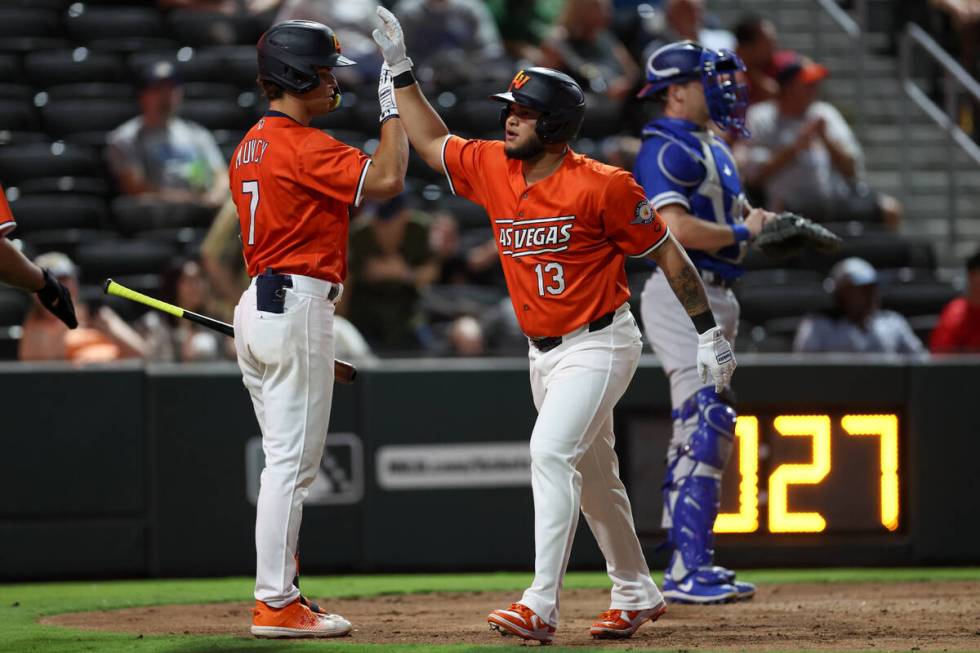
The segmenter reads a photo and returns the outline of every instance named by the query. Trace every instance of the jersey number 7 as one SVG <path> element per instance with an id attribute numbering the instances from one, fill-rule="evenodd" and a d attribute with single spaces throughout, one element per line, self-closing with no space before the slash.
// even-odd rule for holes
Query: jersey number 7
<path id="1" fill-rule="evenodd" d="M 249 214 L 249 226 L 247 242 L 248 245 L 254 245 L 255 219 L 260 197 L 259 194 L 259 184 L 257 180 L 242 181 L 242 193 L 250 195 Z"/>

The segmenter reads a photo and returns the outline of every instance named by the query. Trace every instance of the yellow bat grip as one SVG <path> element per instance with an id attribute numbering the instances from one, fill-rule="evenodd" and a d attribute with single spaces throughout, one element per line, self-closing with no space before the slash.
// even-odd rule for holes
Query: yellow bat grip
<path id="1" fill-rule="evenodd" d="M 107 279 L 103 289 L 106 294 L 118 296 L 133 301 L 137 302 L 179 318 L 184 317 L 184 310 L 181 308 L 154 298 L 148 296 L 121 285 L 111 279 Z"/>

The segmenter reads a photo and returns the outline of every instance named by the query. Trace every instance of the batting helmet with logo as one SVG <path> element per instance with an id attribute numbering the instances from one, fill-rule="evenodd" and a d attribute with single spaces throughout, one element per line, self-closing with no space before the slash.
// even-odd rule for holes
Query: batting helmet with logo
<path id="1" fill-rule="evenodd" d="M 647 83 L 639 93 L 637 97 L 650 97 L 656 95 L 670 86 L 700 80 L 711 119 L 723 129 L 737 131 L 745 136 L 749 135 L 745 127 L 745 112 L 747 108 L 747 87 L 738 81 L 737 74 L 746 70 L 745 65 L 735 53 L 729 50 L 711 50 L 689 40 L 672 43 L 659 48 L 649 57 L 646 67 Z"/>
<path id="2" fill-rule="evenodd" d="M 289 92 L 303 94 L 315 88 L 321 83 L 316 69 L 322 67 L 353 66 L 356 62 L 342 55 L 339 42 L 333 30 L 318 22 L 303 20 L 292 20 L 275 25 L 262 35 L 257 45 L 259 79 L 277 84 Z"/>
<path id="3" fill-rule="evenodd" d="M 585 109 L 585 94 L 579 85 L 568 75 L 548 68 L 532 67 L 518 71 L 506 92 L 493 95 L 491 98 L 509 104 L 501 111 L 501 123 L 506 122 L 510 104 L 515 103 L 541 112 L 536 125 L 536 134 L 544 144 L 567 141 L 576 137 L 584 119 Z"/>

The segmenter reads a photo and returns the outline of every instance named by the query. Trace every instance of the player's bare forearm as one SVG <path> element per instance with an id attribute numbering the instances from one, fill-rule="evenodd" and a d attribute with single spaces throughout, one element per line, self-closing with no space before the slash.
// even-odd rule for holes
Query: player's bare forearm
<path id="1" fill-rule="evenodd" d="M 382 126 L 380 143 L 372 158 L 372 163 L 368 169 L 363 192 L 366 197 L 383 200 L 398 196 L 404 189 L 404 181 L 407 170 L 408 158 L 408 140 L 400 119 L 396 117 L 385 121 Z"/>
<path id="2" fill-rule="evenodd" d="M 0 281 L 28 291 L 36 291 L 44 286 L 44 279 L 41 270 L 28 259 L 9 241 L 5 237 L 0 237 Z"/>
<path id="3" fill-rule="evenodd" d="M 395 89 L 396 100 L 400 114 L 411 144 L 426 163 L 437 172 L 444 173 L 441 152 L 445 138 L 450 132 L 442 119 L 427 100 L 418 83 Z"/>
<path id="4" fill-rule="evenodd" d="M 665 243 L 653 252 L 650 256 L 663 271 L 669 284 L 688 315 L 693 316 L 702 314 L 709 310 L 709 305 L 703 284 L 694 266 L 685 252 L 671 236 Z"/>
<path id="5" fill-rule="evenodd" d="M 657 210 L 668 226 L 673 236 L 682 247 L 711 252 L 735 243 L 735 236 L 731 227 L 699 219 L 692 215 L 680 204 L 671 204 Z"/>

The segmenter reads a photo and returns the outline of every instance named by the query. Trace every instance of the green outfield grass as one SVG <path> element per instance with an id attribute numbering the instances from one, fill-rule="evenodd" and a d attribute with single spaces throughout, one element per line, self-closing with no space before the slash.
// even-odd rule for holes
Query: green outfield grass
<path id="1" fill-rule="evenodd" d="M 89 632 L 39 625 L 35 622 L 42 616 L 71 612 L 181 603 L 242 602 L 251 599 L 253 578 L 221 578 L 213 579 L 49 583 L 0 585 L 0 652 L 23 653 L 36 651 L 42 653 L 88 651 L 109 652 L 125 651 L 194 653 L 207 651 L 338 650 L 347 653 L 412 653 L 419 651 L 439 653 L 460 653 L 464 651 L 507 651 L 510 647 L 492 646 L 389 646 L 358 644 L 355 639 L 287 642 L 251 640 L 246 637 L 160 636 L 136 637 L 132 635 Z M 530 582 L 530 575 L 522 573 L 402 575 L 303 577 L 303 590 L 312 597 L 339 598 L 445 591 L 468 591 L 521 590 Z M 855 569 L 739 571 L 739 577 L 756 583 L 932 581 L 980 580 L 980 568 L 908 569 Z M 605 574 L 596 572 L 574 572 L 567 575 L 566 588 L 606 588 L 609 582 Z M 548 647 L 548 653 L 560 653 L 562 647 Z M 578 648 L 578 652 L 604 650 Z M 513 646 L 520 651 L 537 650 Z"/>

